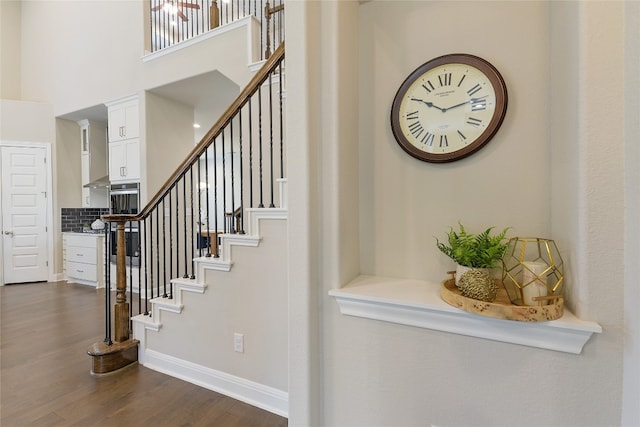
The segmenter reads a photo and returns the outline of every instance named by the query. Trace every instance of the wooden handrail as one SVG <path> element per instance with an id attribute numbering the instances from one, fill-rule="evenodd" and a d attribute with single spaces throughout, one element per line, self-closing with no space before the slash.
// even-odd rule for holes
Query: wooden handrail
<path id="1" fill-rule="evenodd" d="M 284 40 L 280 45 L 256 73 L 244 89 L 200 141 L 155 195 L 139 213 L 135 215 L 106 215 L 101 218 L 106 221 L 116 222 L 139 221 L 144 220 L 169 192 L 172 187 L 181 179 L 198 159 L 204 154 L 207 149 L 240 109 L 246 104 L 251 96 L 256 93 L 259 88 L 273 71 L 275 71 L 285 54 Z"/>

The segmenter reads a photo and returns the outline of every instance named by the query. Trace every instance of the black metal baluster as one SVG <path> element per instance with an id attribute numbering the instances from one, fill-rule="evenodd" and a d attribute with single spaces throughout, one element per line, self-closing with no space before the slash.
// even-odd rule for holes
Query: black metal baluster
<path id="1" fill-rule="evenodd" d="M 183 178 L 183 203 L 184 225 L 183 231 L 184 243 L 184 267 L 185 271 L 183 277 L 184 279 L 189 278 L 188 269 L 188 262 L 187 241 L 188 237 L 187 214 L 188 216 L 187 209 L 186 182 L 186 172 Z M 190 218 L 193 218 L 192 214 Z"/>
<path id="2" fill-rule="evenodd" d="M 227 214 L 226 189 L 227 191 L 226 184 L 226 171 L 225 156 L 226 158 L 225 151 L 225 136 L 226 126 L 222 130 L 221 135 L 222 133 L 222 177 L 223 185 L 222 183 L 223 193 L 223 221 L 226 221 L 223 225 L 226 234 L 232 230 L 227 230 L 226 217 L 227 219 Z"/>
<path id="3" fill-rule="evenodd" d="M 280 35 L 279 44 L 280 44 L 284 41 L 285 37 L 285 32 L 284 34 L 285 28 L 285 19 L 286 19 L 284 11 L 284 0 L 282 0 L 281 3 L 283 6 L 282 12 L 279 15 L 279 25 Z"/>
<path id="4" fill-rule="evenodd" d="M 271 41 L 273 45 L 270 50 L 270 52 L 274 52 L 277 45 L 276 42 L 276 24 L 279 13 L 272 13 L 269 15 L 269 19 L 272 19 L 271 17 L 274 17 L 273 18 L 271 28 L 272 37 L 271 35 Z M 273 5 L 275 8 L 276 4 L 275 0 Z"/>
<path id="5" fill-rule="evenodd" d="M 202 239 L 202 206 L 201 208 L 202 200 L 202 191 L 201 168 L 201 164 L 200 160 L 202 156 L 198 160 L 198 168 L 197 170 L 198 178 L 198 235 L 197 240 L 199 252 L 199 256 L 202 257 L 202 249 L 203 244 Z M 206 156 L 206 150 L 205 153 Z"/>
<path id="6" fill-rule="evenodd" d="M 158 23 L 157 14 L 152 10 L 150 10 L 151 18 L 152 35 L 151 42 L 151 51 L 154 52 L 159 49 L 159 36 Z M 156 6 L 152 4 L 152 8 Z"/>
<path id="7" fill-rule="evenodd" d="M 281 59 L 278 66 L 279 72 L 279 120 L 280 144 L 280 178 L 282 179 L 284 178 L 283 163 L 284 144 L 283 125 L 283 92 L 282 85 L 284 77 L 282 73 L 282 61 Z"/>
<path id="8" fill-rule="evenodd" d="M 161 9 L 156 15 L 156 25 L 157 43 L 156 50 L 160 50 L 164 48 L 166 44 L 166 39 L 162 35 L 164 27 L 164 13 Z"/>
<path id="9" fill-rule="evenodd" d="M 176 201 L 175 206 L 176 210 L 175 214 L 176 220 L 175 241 L 176 255 L 176 267 L 175 276 L 171 276 L 171 279 L 180 277 L 179 269 L 180 247 L 180 242 L 179 235 L 180 237 L 179 222 L 179 184 L 176 184 L 175 188 L 176 190 Z"/>
<path id="10" fill-rule="evenodd" d="M 230 159 L 231 167 L 230 165 L 231 175 L 231 232 L 235 234 L 237 231 L 235 225 L 235 183 L 234 170 L 235 166 L 234 161 L 234 150 L 233 145 L 234 141 L 233 134 L 233 119 L 229 122 L 230 130 Z"/>
<path id="11" fill-rule="evenodd" d="M 127 246 L 126 231 L 126 222 L 125 225 L 125 256 L 127 256 L 127 249 L 129 249 L 128 253 L 129 263 L 129 309 L 130 313 L 129 314 L 130 324 L 129 328 L 132 329 L 133 305 L 134 307 L 133 298 L 133 253 L 134 251 L 132 237 L 132 222 L 128 222 L 129 226 L 129 238 Z M 130 245 L 130 249 L 126 247 Z"/>
<path id="12" fill-rule="evenodd" d="M 155 7 L 155 4 L 152 0 L 150 3 L 149 17 L 150 19 L 150 46 L 151 52 L 155 52 L 155 49 L 157 41 L 156 39 L 157 37 L 156 23 L 155 16 L 153 8 Z"/>
<path id="13" fill-rule="evenodd" d="M 272 79 L 273 71 L 269 75 L 269 133 L 270 131 L 269 139 L 270 149 L 269 147 L 270 163 L 270 194 L 271 199 L 270 208 L 274 208 L 274 183 L 273 142 L 273 103 L 272 96 L 273 88 Z"/>
<path id="14" fill-rule="evenodd" d="M 201 10 L 202 20 L 202 25 L 201 32 L 203 33 L 211 29 L 210 14 L 210 8 L 207 8 L 206 13 L 205 12 L 205 6 L 209 6 L 209 2 L 207 1 L 203 3 Z"/>
<path id="15" fill-rule="evenodd" d="M 243 175 L 244 161 L 243 152 L 242 121 L 242 108 L 238 111 L 239 125 L 239 143 L 240 177 L 240 227 L 239 234 L 245 234 L 244 225 L 244 202 L 243 204 L 244 196 L 244 188 Z"/>
<path id="16" fill-rule="evenodd" d="M 209 147 L 205 151 L 205 172 L 206 188 L 205 186 L 206 192 L 206 213 L 207 224 L 206 231 L 208 245 L 207 246 L 207 252 L 206 257 L 211 257 L 211 248 L 210 223 L 209 195 L 209 187 L 208 164 L 208 153 Z M 214 159 L 215 157 L 215 137 L 214 139 Z"/>
<path id="17" fill-rule="evenodd" d="M 160 284 L 161 280 L 160 259 L 160 227 L 159 229 L 160 223 L 160 204 L 157 204 L 156 207 L 156 272 L 157 276 L 156 285 L 156 297 L 160 297 Z M 163 214 L 164 217 L 164 211 Z"/>
<path id="18" fill-rule="evenodd" d="M 139 261 L 138 270 L 138 314 L 142 314 L 142 285 L 141 276 L 142 266 Z M 137 221 L 138 225 L 138 260 L 142 260 L 141 240 L 142 242 L 141 235 L 142 231 L 140 227 L 140 220 Z"/>
<path id="19" fill-rule="evenodd" d="M 169 25 L 167 21 L 167 11 L 161 8 L 158 15 L 159 16 L 161 32 L 162 40 L 162 48 L 168 47 L 170 39 L 170 32 Z"/>
<path id="20" fill-rule="evenodd" d="M 150 212 L 149 218 L 150 222 L 149 227 L 149 236 L 150 244 L 149 242 L 150 252 L 149 256 L 150 270 L 150 274 L 149 278 L 150 284 L 150 299 L 154 298 L 154 291 L 153 287 L 154 281 L 154 276 L 153 272 L 154 272 L 153 256 L 154 252 L 153 247 L 154 249 L 153 242 L 153 230 L 154 232 L 153 223 L 153 211 Z"/>
<path id="21" fill-rule="evenodd" d="M 144 250 L 144 255 L 143 259 L 144 265 L 141 269 L 144 268 L 144 290 L 145 308 L 144 315 L 148 315 L 148 307 L 149 303 L 148 292 L 148 266 L 149 246 L 147 243 L 148 234 L 147 221 L 146 217 L 143 221 L 143 228 L 144 232 L 142 238 Z M 149 215 L 150 220 L 151 219 L 151 215 Z"/>
<path id="22" fill-rule="evenodd" d="M 193 235 L 195 230 L 194 225 L 194 199 L 193 194 L 194 196 L 193 185 L 193 170 L 194 164 L 192 164 L 190 168 L 190 205 L 191 227 L 190 231 L 191 239 L 191 275 L 190 277 L 192 280 L 195 279 L 195 264 L 194 266 L 195 251 Z"/>
<path id="23" fill-rule="evenodd" d="M 249 143 L 248 141 L 249 149 L 249 207 L 252 208 L 254 207 L 253 202 L 253 149 L 252 151 L 253 143 L 253 135 L 252 128 L 253 130 L 252 111 L 252 107 L 251 103 L 252 97 L 248 98 L 248 117 L 249 127 L 248 125 L 249 133 Z"/>
<path id="24" fill-rule="evenodd" d="M 172 197 L 171 193 L 173 189 L 173 187 L 168 190 L 168 207 L 169 215 L 168 219 L 169 227 L 168 246 L 169 244 L 169 258 L 168 263 L 169 269 L 168 276 L 168 280 L 165 279 L 165 284 L 164 293 L 163 297 L 167 298 L 169 295 L 166 288 L 166 282 L 170 282 L 173 277 L 173 243 L 172 220 Z M 165 272 L 167 268 L 167 260 L 165 255 Z M 163 236 L 165 240 L 165 246 L 167 241 L 167 237 Z"/>
<path id="25" fill-rule="evenodd" d="M 259 182 L 260 202 L 258 206 L 260 208 L 264 208 L 263 197 L 263 167 L 262 128 L 262 95 L 261 97 L 262 86 L 260 86 L 258 90 L 258 127 L 259 133 L 258 137 L 259 159 Z"/>
<path id="26" fill-rule="evenodd" d="M 105 288 L 105 336 L 104 341 L 108 346 L 112 345 L 111 334 L 111 296 L 110 273 L 110 257 L 111 249 L 110 228 L 110 224 L 108 221 L 105 225 L 105 248 L 106 252 L 105 263 L 106 264 L 105 271 L 105 281 L 106 279 Z"/>
<path id="27" fill-rule="evenodd" d="M 181 31 L 179 27 L 180 26 L 181 26 L 180 20 L 177 14 L 173 14 L 172 19 L 171 25 L 173 32 L 174 37 L 173 38 L 173 43 L 171 43 L 175 45 L 181 41 Z"/>
<path id="28" fill-rule="evenodd" d="M 199 18 L 196 10 L 195 14 L 193 8 L 188 8 L 184 11 L 188 13 L 187 29 L 188 39 L 189 39 L 198 34 L 197 29 L 199 21 Z"/>
<path id="29" fill-rule="evenodd" d="M 213 143 L 214 171 L 214 184 L 213 188 L 214 194 L 214 224 L 215 222 L 214 231 L 214 236 L 215 242 L 210 241 L 212 235 L 208 234 L 210 246 L 213 244 L 215 248 L 214 257 L 217 258 L 220 256 L 220 249 L 218 245 L 218 206 L 217 183 L 217 148 L 216 139 L 214 136 Z M 210 229 L 206 230 L 209 234 Z"/>
<path id="30" fill-rule="evenodd" d="M 167 298 L 166 284 L 167 284 L 166 253 L 166 216 L 165 203 L 166 195 L 162 200 L 162 230 L 163 252 L 163 258 L 162 256 L 164 270 L 163 273 L 163 298 Z"/>

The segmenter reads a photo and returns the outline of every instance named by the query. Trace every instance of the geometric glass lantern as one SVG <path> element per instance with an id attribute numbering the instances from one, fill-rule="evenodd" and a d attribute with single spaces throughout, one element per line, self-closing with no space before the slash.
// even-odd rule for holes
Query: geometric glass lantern
<path id="1" fill-rule="evenodd" d="M 553 240 L 535 237 L 531 238 L 516 237 L 509 240 L 505 253 L 502 259 L 503 273 L 503 284 L 512 304 L 518 305 L 537 306 L 547 305 L 553 300 L 561 297 L 564 283 L 563 268 L 563 261 Z"/>

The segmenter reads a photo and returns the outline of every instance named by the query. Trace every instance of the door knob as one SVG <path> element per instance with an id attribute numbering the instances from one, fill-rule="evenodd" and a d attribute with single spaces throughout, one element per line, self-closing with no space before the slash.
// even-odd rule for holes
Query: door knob
<path id="1" fill-rule="evenodd" d="M 5 231 L 4 234 L 7 235 L 12 235 L 14 234 L 13 231 Z"/>

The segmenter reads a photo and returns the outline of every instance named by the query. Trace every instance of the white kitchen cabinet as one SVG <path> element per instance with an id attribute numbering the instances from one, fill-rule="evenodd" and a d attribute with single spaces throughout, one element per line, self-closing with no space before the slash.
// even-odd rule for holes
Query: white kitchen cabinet
<path id="1" fill-rule="evenodd" d="M 108 196 L 106 188 L 89 188 L 84 186 L 107 175 L 107 154 L 106 127 L 102 124 L 86 120 L 82 120 L 77 122 L 80 127 L 81 176 L 82 184 L 82 207 L 101 208 L 108 208 Z"/>
<path id="2" fill-rule="evenodd" d="M 113 142 L 118 141 L 135 138 L 139 138 L 139 116 L 138 101 L 137 97 L 132 97 L 106 104 L 108 108 L 108 124 L 109 142 Z"/>
<path id="3" fill-rule="evenodd" d="M 140 180 L 140 165 L 139 138 L 126 140 L 109 143 L 109 178 L 111 182 L 128 182 Z"/>
<path id="4" fill-rule="evenodd" d="M 114 183 L 140 181 L 140 153 L 138 101 L 137 96 L 133 96 L 106 104 L 108 108 L 109 174 L 109 180 Z"/>
<path id="5" fill-rule="evenodd" d="M 106 259 L 104 249 L 104 234 L 82 233 L 63 233 L 63 272 L 68 282 L 78 283 L 93 286 L 99 288 L 104 286 L 104 268 Z"/>

